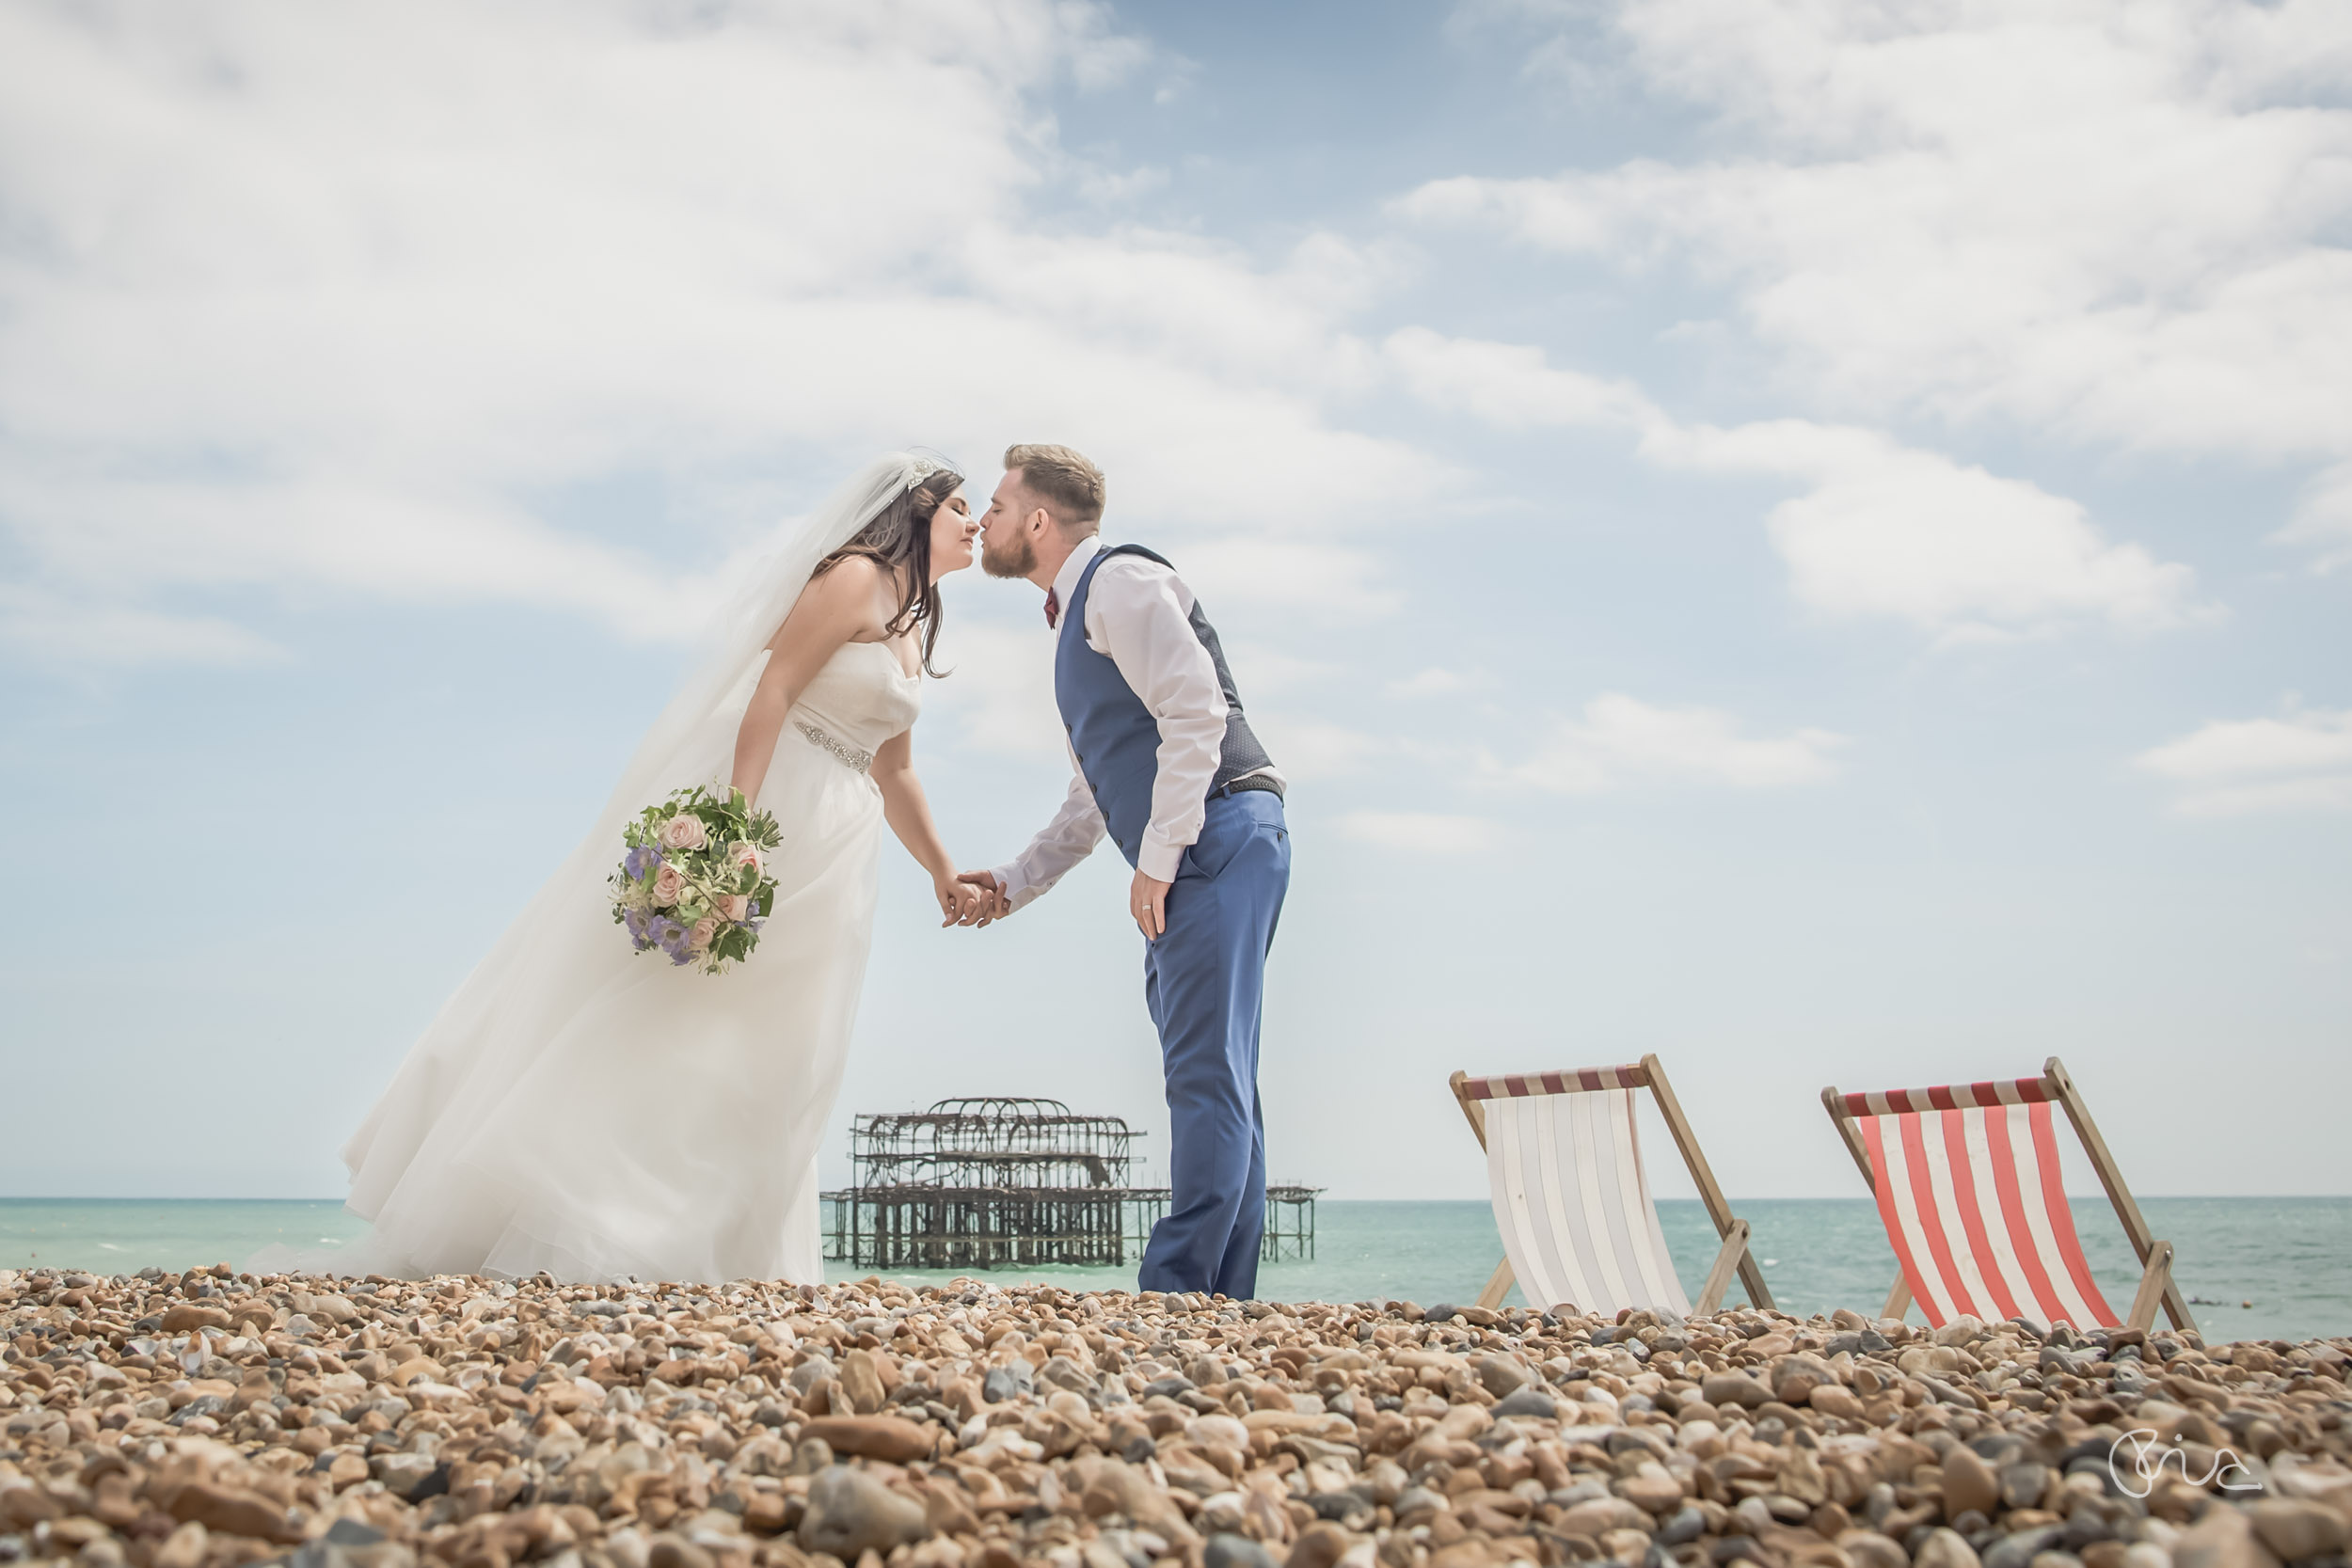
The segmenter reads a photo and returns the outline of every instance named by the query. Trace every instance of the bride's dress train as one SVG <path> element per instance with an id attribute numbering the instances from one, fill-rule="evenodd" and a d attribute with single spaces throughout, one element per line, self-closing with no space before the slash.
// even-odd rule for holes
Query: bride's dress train
<path id="1" fill-rule="evenodd" d="M 839 1085 L 870 945 L 882 813 L 879 790 L 856 761 L 914 722 L 919 688 L 887 645 L 853 642 L 838 650 L 794 707 L 756 805 L 774 813 L 785 837 L 769 861 L 778 893 L 752 958 L 715 978 L 632 950 L 602 904 L 534 911 L 515 927 L 449 1006 L 343 1152 L 354 1176 L 349 1206 L 375 1223 L 365 1250 L 372 1273 L 550 1273 L 562 1279 L 821 1278 L 817 1155 Z M 732 747 L 732 723 L 712 734 Z"/>
<path id="2" fill-rule="evenodd" d="M 565 1280 L 820 1279 L 818 1156 L 840 1082 L 870 945 L 882 816 L 880 790 L 865 769 L 873 751 L 914 722 L 920 688 L 885 643 L 850 643 L 837 650 L 795 703 L 755 804 L 775 814 L 783 842 L 767 860 L 778 890 L 753 956 L 717 977 L 636 952 L 612 917 L 604 882 L 621 857 L 620 822 L 682 785 L 723 782 L 769 640 L 819 562 L 929 469 L 895 453 L 855 479 L 787 539 L 719 630 L 716 650 L 648 734 L 598 823 L 432 1022 L 342 1154 L 353 1175 L 348 1207 L 374 1223 L 370 1236 L 329 1258 L 301 1257 L 299 1266 L 410 1277 L 437 1273 L 549 1274 Z"/>

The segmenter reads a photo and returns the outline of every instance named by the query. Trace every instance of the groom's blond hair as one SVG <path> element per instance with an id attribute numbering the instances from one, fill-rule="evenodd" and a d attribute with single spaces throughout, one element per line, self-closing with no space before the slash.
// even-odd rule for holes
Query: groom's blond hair
<path id="1" fill-rule="evenodd" d="M 1104 474 L 1092 462 L 1070 447 L 1055 444 L 1025 443 L 1008 447 L 1002 464 L 1007 470 L 1020 470 L 1024 487 L 1041 500 L 1058 526 L 1070 531 L 1088 532 L 1099 525 L 1104 507 L 1106 491 Z"/>

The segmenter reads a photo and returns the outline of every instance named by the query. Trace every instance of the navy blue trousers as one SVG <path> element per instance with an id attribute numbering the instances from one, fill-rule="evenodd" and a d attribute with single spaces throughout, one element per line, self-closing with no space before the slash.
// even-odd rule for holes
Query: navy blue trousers
<path id="1" fill-rule="evenodd" d="M 1171 1130 L 1169 1212 L 1154 1227 L 1140 1267 L 1139 1288 L 1166 1291 L 1207 1291 L 1243 1300 L 1253 1296 L 1264 1219 L 1265 1158 L 1263 1121 L 1257 1088 L 1264 966 L 1289 880 L 1290 848 L 1281 799 L 1268 790 L 1210 798 L 1201 834 L 1184 855 L 1167 901 L 1167 930 L 1145 950 L 1146 1000 L 1160 1038 Z"/>

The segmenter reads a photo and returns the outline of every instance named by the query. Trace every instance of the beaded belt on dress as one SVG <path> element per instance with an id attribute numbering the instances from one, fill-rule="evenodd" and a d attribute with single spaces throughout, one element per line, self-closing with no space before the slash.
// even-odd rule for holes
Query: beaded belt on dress
<path id="1" fill-rule="evenodd" d="M 796 726 L 810 741 L 830 753 L 844 765 L 860 773 L 868 773 L 873 758 L 872 752 L 850 746 L 818 726 L 804 720 L 795 720 Z"/>

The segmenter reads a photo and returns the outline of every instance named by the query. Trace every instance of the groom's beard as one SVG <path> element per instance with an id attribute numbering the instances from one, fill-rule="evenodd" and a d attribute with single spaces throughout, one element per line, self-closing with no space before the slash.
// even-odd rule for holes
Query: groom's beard
<path id="1" fill-rule="evenodd" d="M 1037 568 L 1037 558 L 1032 542 L 1023 535 L 1000 550 L 994 540 L 983 536 L 981 564 L 984 571 L 992 577 L 1008 579 L 1025 578 Z"/>

